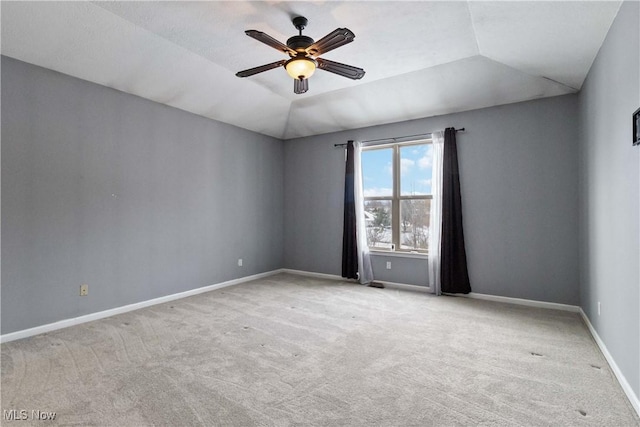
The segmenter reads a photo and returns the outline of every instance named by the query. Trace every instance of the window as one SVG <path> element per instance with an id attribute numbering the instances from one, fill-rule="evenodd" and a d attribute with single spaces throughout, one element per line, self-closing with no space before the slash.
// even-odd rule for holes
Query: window
<path id="1" fill-rule="evenodd" d="M 433 147 L 430 139 L 404 143 L 398 143 L 362 148 L 362 169 L 365 219 L 368 247 L 374 250 L 390 250 L 427 253 L 432 193 L 431 188 Z"/>

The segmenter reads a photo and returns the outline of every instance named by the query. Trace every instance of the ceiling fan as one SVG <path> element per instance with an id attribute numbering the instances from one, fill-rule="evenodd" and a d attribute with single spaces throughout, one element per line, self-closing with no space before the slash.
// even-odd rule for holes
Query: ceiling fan
<path id="1" fill-rule="evenodd" d="M 302 35 L 302 30 L 307 26 L 308 20 L 304 17 L 299 16 L 292 19 L 294 26 L 300 33 L 288 39 L 286 45 L 266 34 L 256 30 L 250 30 L 244 31 L 247 35 L 288 55 L 290 59 L 275 62 L 238 72 L 235 76 L 242 77 L 248 77 L 266 71 L 284 66 L 287 72 L 294 80 L 294 93 L 301 94 L 308 91 L 308 80 L 317 68 L 354 80 L 361 79 L 366 72 L 361 68 L 332 61 L 318 57 L 323 54 L 353 41 L 356 35 L 347 28 L 338 28 L 316 42 L 310 37 Z"/>

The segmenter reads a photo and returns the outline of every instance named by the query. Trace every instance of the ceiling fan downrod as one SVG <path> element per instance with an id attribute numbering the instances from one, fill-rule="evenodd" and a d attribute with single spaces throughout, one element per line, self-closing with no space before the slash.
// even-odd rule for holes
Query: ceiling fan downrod
<path id="1" fill-rule="evenodd" d="M 291 49 L 297 51 L 295 52 L 304 53 L 305 49 L 312 45 L 314 43 L 314 39 L 308 36 L 302 35 L 302 30 L 308 25 L 308 21 L 305 17 L 299 16 L 292 19 L 294 27 L 299 30 L 299 35 L 293 36 L 287 40 L 287 46 Z"/>

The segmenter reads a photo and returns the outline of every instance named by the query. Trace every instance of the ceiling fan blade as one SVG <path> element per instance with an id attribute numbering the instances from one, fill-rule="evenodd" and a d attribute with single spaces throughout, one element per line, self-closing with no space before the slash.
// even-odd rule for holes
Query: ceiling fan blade
<path id="1" fill-rule="evenodd" d="M 365 75 L 365 71 L 361 68 L 328 60 L 321 58 L 317 58 L 318 68 L 335 74 L 355 80 L 360 79 Z"/>
<path id="2" fill-rule="evenodd" d="M 338 28 L 306 48 L 306 52 L 310 55 L 314 56 L 318 56 L 330 51 L 341 46 L 349 43 L 353 41 L 356 35 L 350 30 L 346 28 Z"/>
<path id="3" fill-rule="evenodd" d="M 236 75 L 238 77 L 246 77 L 250 76 L 279 67 L 284 66 L 287 61 L 286 60 L 282 60 L 276 62 L 256 67 L 238 72 Z"/>
<path id="4" fill-rule="evenodd" d="M 308 79 L 304 79 L 302 80 L 298 79 L 294 79 L 294 93 L 298 94 L 302 94 L 308 91 L 309 88 L 308 83 Z"/>
<path id="5" fill-rule="evenodd" d="M 295 56 L 297 53 L 295 50 L 291 49 L 286 45 L 277 40 L 263 32 L 255 30 L 246 30 L 245 34 L 261 42 L 282 52 L 288 54 Z"/>

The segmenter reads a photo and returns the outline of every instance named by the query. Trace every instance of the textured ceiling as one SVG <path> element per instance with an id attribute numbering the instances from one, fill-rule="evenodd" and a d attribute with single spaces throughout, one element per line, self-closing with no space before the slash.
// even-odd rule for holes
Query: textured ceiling
<path id="1" fill-rule="evenodd" d="M 1 1 L 2 54 L 247 129 L 284 139 L 418 118 L 576 92 L 580 88 L 620 6 L 620 1 L 542 1 L 354 2 L 334 1 L 266 2 L 19 2 Z M 356 35 L 354 42 L 322 55 L 327 59 L 365 68 L 365 78 L 355 81 L 319 70 L 309 81 L 310 91 L 301 95 L 293 94 L 293 81 L 281 68 L 243 79 L 235 77 L 237 71 L 280 60 L 285 55 L 243 34 L 246 29 L 260 30 L 283 42 L 298 31 L 291 25 L 291 17 L 305 15 L 310 21 L 303 33 L 317 40 L 338 27 L 350 28 Z"/>

